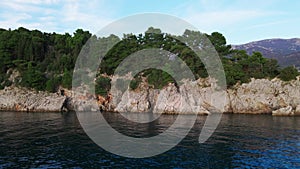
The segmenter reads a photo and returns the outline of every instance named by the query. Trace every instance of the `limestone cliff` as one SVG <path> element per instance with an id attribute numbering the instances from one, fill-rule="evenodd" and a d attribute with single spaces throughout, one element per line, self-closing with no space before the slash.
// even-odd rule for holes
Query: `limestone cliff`
<path id="1" fill-rule="evenodd" d="M 5 89 L 1 90 L 0 91 L 0 110 L 13 111 L 20 111 L 41 112 L 50 112 L 48 111 L 54 112 L 61 111 L 61 109 L 66 102 L 66 96 L 63 96 L 58 93 L 51 93 L 31 90 L 29 89 L 17 87 L 6 87 Z"/>
<path id="2" fill-rule="evenodd" d="M 272 113 L 276 114 L 276 110 L 283 108 L 288 108 L 290 113 L 286 112 L 288 114 L 292 114 L 300 104 L 300 82 L 299 78 L 290 82 L 284 82 L 278 79 L 269 80 L 265 79 L 252 79 L 250 83 L 236 86 L 235 89 L 228 90 L 228 94 L 230 99 L 231 107 L 231 112 L 236 113 L 253 113 L 257 114 L 264 113 Z"/>
<path id="3" fill-rule="evenodd" d="M 252 79 L 248 84 L 238 84 L 222 93 L 224 97 L 218 97 L 219 93 L 213 92 L 208 79 L 202 79 L 192 82 L 186 82 L 177 88 L 173 83 L 160 90 L 154 89 L 145 84 L 140 85 L 138 89 L 134 90 L 127 90 L 122 94 L 118 93 L 114 95 L 104 98 L 100 96 L 96 97 L 92 95 L 87 93 L 81 94 L 77 94 L 73 91 L 67 91 L 66 96 L 56 93 L 39 92 L 23 88 L 13 87 L 8 87 L 0 91 L 0 110 L 27 111 L 61 111 L 62 106 L 69 110 L 76 109 L 80 111 L 96 111 L 99 107 L 103 110 L 115 112 L 145 112 L 152 111 L 155 113 L 174 114 L 183 113 L 185 114 L 194 113 L 205 115 L 209 114 L 214 111 L 226 113 L 261 114 L 265 113 L 276 115 L 300 115 L 300 76 L 298 79 L 288 82 L 284 82 L 276 78 L 271 80 L 265 79 Z M 212 95 L 217 95 L 213 100 Z"/>
<path id="4" fill-rule="evenodd" d="M 213 93 L 207 79 L 200 79 L 196 81 L 183 84 L 178 89 L 173 85 L 171 84 L 159 91 L 144 86 L 134 91 L 127 90 L 123 96 L 110 103 L 110 107 L 109 111 L 114 111 L 121 112 L 125 111 L 130 112 L 148 112 L 151 108 L 155 112 L 161 112 L 166 114 L 191 113 L 190 111 L 183 110 L 183 107 L 188 107 L 192 108 L 193 113 L 204 114 L 209 114 L 213 109 L 228 113 L 260 114 L 289 115 L 300 115 L 300 77 L 297 78 L 299 79 L 288 82 L 282 81 L 276 78 L 271 80 L 265 79 L 251 79 L 251 82 L 245 84 L 237 85 L 230 89 L 227 89 L 225 94 L 223 107 L 217 107 L 212 103 L 212 99 L 211 97 Z"/>

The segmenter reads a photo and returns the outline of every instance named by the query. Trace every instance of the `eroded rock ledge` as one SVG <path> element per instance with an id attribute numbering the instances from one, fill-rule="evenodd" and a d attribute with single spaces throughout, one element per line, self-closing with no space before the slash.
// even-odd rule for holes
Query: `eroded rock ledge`
<path id="1" fill-rule="evenodd" d="M 168 114 L 189 113 L 191 112 L 182 110 L 182 107 L 193 107 L 197 114 L 208 114 L 215 110 L 225 113 L 263 114 L 284 115 L 300 115 L 300 76 L 295 81 L 285 82 L 276 78 L 271 80 L 267 79 L 251 79 L 251 82 L 245 84 L 237 85 L 230 89 L 227 89 L 224 97 L 221 97 L 214 103 L 225 102 L 217 107 L 212 102 L 211 97 L 212 99 L 213 92 L 207 79 L 200 79 L 195 82 L 184 83 L 180 88 L 181 96 L 178 92 L 175 86 L 171 84 L 159 91 L 154 90 L 145 85 L 134 91 L 126 91 L 126 94 L 121 98 L 113 98 L 106 108 L 110 111 L 144 112 L 149 111 L 150 107 L 153 107 L 154 112 L 162 112 Z M 184 102 L 180 102 L 181 97 L 183 97 Z"/>
<path id="2" fill-rule="evenodd" d="M 51 93 L 39 91 L 30 90 L 30 89 L 11 86 L 12 87 L 6 87 L 5 89 L 1 90 L 0 91 L 0 110 L 12 111 L 43 112 L 55 112 L 63 110 L 67 110 L 66 108 L 62 107 L 66 102 L 67 97 L 62 95 L 58 93 Z"/>
<path id="3" fill-rule="evenodd" d="M 61 111 L 62 109 L 69 110 L 76 109 L 80 111 L 96 111 L 100 107 L 102 110 L 116 112 L 146 112 L 150 111 L 167 114 L 194 113 L 207 115 L 214 111 L 219 111 L 225 113 L 263 114 L 284 115 L 300 115 L 300 76 L 297 79 L 289 82 L 284 82 L 276 78 L 271 80 L 265 79 L 252 79 L 248 84 L 237 85 L 232 88 L 225 91 L 224 96 L 218 98 L 226 100 L 216 100 L 215 104 L 219 102 L 225 103 L 216 107 L 212 102 L 211 97 L 213 92 L 207 79 L 200 79 L 194 82 L 186 82 L 178 88 L 172 84 L 167 86 L 161 90 L 154 90 L 146 84 L 142 84 L 136 91 L 127 90 L 124 95 L 113 95 L 106 98 L 99 96 L 96 97 L 89 94 L 73 94 L 75 92 L 67 91 L 65 97 L 58 93 L 39 92 L 17 87 L 8 87 L 0 91 L 0 110 L 25 111 Z M 188 107 L 193 109 L 183 109 L 183 107 Z"/>

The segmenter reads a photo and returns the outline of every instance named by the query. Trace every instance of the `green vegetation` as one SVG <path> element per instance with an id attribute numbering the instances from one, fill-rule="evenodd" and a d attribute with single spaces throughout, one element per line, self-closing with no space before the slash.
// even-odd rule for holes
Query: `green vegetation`
<path id="1" fill-rule="evenodd" d="M 292 66 L 289 66 L 285 68 L 280 71 L 280 73 L 278 77 L 283 80 L 286 81 L 288 81 L 296 79 L 296 78 L 299 74 L 299 73 L 296 68 Z"/>
<path id="2" fill-rule="evenodd" d="M 41 72 L 37 69 L 32 67 L 31 63 L 29 63 L 28 67 L 24 72 L 23 70 L 21 85 L 27 87 L 34 88 L 38 90 L 45 90 L 44 85 L 40 85 L 42 84 L 45 84 L 46 80 L 46 78 L 42 72 Z"/>
<path id="3" fill-rule="evenodd" d="M 97 78 L 95 88 L 95 93 L 99 94 L 103 96 L 106 96 L 108 91 L 110 90 L 111 86 L 111 80 L 107 77 L 99 76 L 101 77 Z"/>
<path id="4" fill-rule="evenodd" d="M 55 91 L 59 85 L 70 88 L 72 80 L 71 81 L 72 74 L 76 59 L 82 47 L 91 36 L 90 32 L 77 29 L 73 36 L 67 33 L 63 35 L 54 33 L 43 33 L 37 30 L 33 30 L 31 31 L 25 28 L 20 27 L 19 29 L 11 30 L 0 29 L 0 87 L 8 86 L 6 74 L 9 69 L 17 69 L 21 74 L 22 80 L 19 85 L 36 89 L 41 90 Z"/>
<path id="5" fill-rule="evenodd" d="M 224 57 L 222 61 L 223 61 L 223 64 L 226 76 L 227 84 L 228 86 L 232 86 L 238 82 L 243 83 L 249 82 L 252 77 L 257 79 L 264 78 L 273 78 L 277 76 L 279 74 L 280 70 L 277 61 L 273 59 L 268 59 L 263 57 L 260 52 L 255 52 L 251 55 L 247 55 L 246 51 L 234 50 L 231 53 L 230 57 Z"/>
<path id="6" fill-rule="evenodd" d="M 130 86 L 129 84 L 130 89 L 134 90 L 138 88 L 139 83 L 141 83 L 141 79 L 140 78 L 136 78 L 134 79 L 130 82 Z"/>
<path id="7" fill-rule="evenodd" d="M 68 34 L 44 33 L 37 30 L 29 30 L 21 27 L 15 30 L 10 30 L 0 29 L 0 89 L 13 84 L 9 80 L 8 70 L 17 69 L 21 74 L 22 80 L 16 83 L 21 86 L 54 92 L 61 86 L 71 89 L 72 83 L 72 74 L 77 57 L 80 51 L 83 46 L 91 36 L 90 32 L 80 29 L 76 30 L 73 35 Z M 110 78 L 101 76 L 101 74 L 112 75 L 117 67 L 127 56 L 143 49 L 158 48 L 168 51 L 175 54 L 184 61 L 194 74 L 196 78 L 202 78 L 208 76 L 204 65 L 192 50 L 177 39 L 185 39 L 199 36 L 199 32 L 186 30 L 182 36 L 174 36 L 164 33 L 159 29 L 150 27 L 144 34 L 135 35 L 131 34 L 127 34 L 120 40 L 118 36 L 112 35 L 100 39 L 110 41 L 119 41 L 106 55 L 103 59 L 100 65 L 95 88 L 96 93 L 106 95 L 110 87 Z M 205 34 L 214 46 L 222 61 L 226 76 L 227 84 L 230 87 L 237 83 L 242 83 L 249 82 L 250 78 L 271 78 L 278 77 L 286 81 L 294 79 L 299 74 L 295 68 L 291 67 L 280 69 L 276 60 L 264 58 L 261 53 L 255 52 L 251 55 L 241 50 L 233 50 L 230 45 L 227 45 L 225 37 L 217 31 L 209 35 Z M 148 69 L 138 73 L 130 83 L 130 89 L 136 89 L 142 81 L 142 77 L 146 77 L 149 84 L 155 88 L 162 88 L 167 84 L 174 81 L 171 75 L 161 70 L 153 69 Z M 202 44 L 203 42 L 194 41 L 190 43 Z M 100 40 L 93 35 L 93 39 Z M 118 83 L 123 84 L 119 80 Z"/>

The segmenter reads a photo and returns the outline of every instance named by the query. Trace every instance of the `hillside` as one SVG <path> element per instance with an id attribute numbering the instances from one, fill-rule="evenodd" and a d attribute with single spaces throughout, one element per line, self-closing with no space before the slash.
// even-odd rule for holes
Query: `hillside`
<path id="1" fill-rule="evenodd" d="M 295 66 L 299 68 L 300 68 L 300 39 L 298 38 L 295 38 L 291 39 L 268 39 L 259 41 L 251 42 L 246 44 L 238 45 L 234 45 L 233 48 L 241 50 L 246 50 L 248 54 L 252 54 L 255 51 L 261 52 L 264 56 L 268 58 L 272 58 L 278 60 L 279 65 L 283 67 L 288 66 Z"/>
<path id="2" fill-rule="evenodd" d="M 35 89 L 41 91 L 56 92 L 61 86 L 70 89 L 72 86 L 72 77 L 73 71 L 78 55 L 86 41 L 91 38 L 95 45 L 105 45 L 112 42 L 116 44 L 103 57 L 95 79 L 95 92 L 100 95 L 104 96 L 109 92 L 111 79 L 104 75 L 113 75 L 119 64 L 128 56 L 144 49 L 154 48 L 161 49 L 176 54 L 188 67 L 194 75 L 196 79 L 201 78 L 206 78 L 208 75 L 204 64 L 200 58 L 186 45 L 189 44 L 200 46 L 204 44 L 201 39 L 197 39 L 203 35 L 198 32 L 187 30 L 181 35 L 176 37 L 163 32 L 159 29 L 151 27 L 144 33 L 138 35 L 128 34 L 123 37 L 118 37 L 114 34 L 107 37 L 99 37 L 93 36 L 87 31 L 78 28 L 72 35 L 67 33 L 63 34 L 51 33 L 47 33 L 36 30 L 30 30 L 21 27 L 15 30 L 10 30 L 0 29 L 0 89 L 10 86 L 18 86 Z M 276 60 L 268 59 L 259 53 L 254 53 L 249 55 L 244 51 L 232 50 L 231 45 L 226 44 L 226 38 L 220 33 L 214 32 L 209 35 L 205 34 L 215 48 L 219 55 L 223 65 L 226 77 L 227 86 L 231 87 L 238 83 L 248 83 L 252 77 L 257 79 L 278 77 L 283 80 L 288 81 L 296 78 L 298 74 L 297 70 L 291 67 L 280 69 Z M 139 87 L 143 79 L 147 79 L 148 83 L 158 90 L 171 83 L 176 83 L 171 75 L 164 71 L 156 69 L 146 69 L 136 75 L 130 84 L 130 88 L 134 90 Z M 294 45 L 290 46 L 285 42 L 276 43 L 280 52 L 276 52 L 270 45 L 262 48 L 267 49 L 275 54 L 279 53 L 292 54 L 288 51 L 300 52 L 300 40 L 294 40 Z M 287 55 L 287 58 L 295 58 L 295 55 Z M 251 43 L 248 48 L 258 46 Z M 75 81 L 77 85 L 81 85 L 79 81 Z M 78 72 L 84 72 L 86 70 L 78 70 Z"/>

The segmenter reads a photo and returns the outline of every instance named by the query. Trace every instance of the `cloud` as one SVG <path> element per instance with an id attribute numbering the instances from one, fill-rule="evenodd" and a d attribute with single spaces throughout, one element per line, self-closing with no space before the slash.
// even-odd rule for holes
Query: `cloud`
<path id="1" fill-rule="evenodd" d="M 110 12 L 105 9 L 105 4 L 100 1 L 93 0 L 89 1 L 77 0 L 69 0 L 65 1 L 55 0 L 4 0 L 0 2 L 0 21 L 1 27 L 6 28 L 10 28 L 15 29 L 21 26 L 30 29 L 37 29 L 48 32 L 53 32 L 53 31 L 61 33 L 67 32 L 72 33 L 78 28 L 82 28 L 95 32 L 113 20 L 109 16 Z"/>
<path id="2" fill-rule="evenodd" d="M 7 14 L 7 13 L 1 16 L 4 18 L 6 18 L 5 20 L 1 20 L 0 22 L 0 26 L 1 25 L 5 28 L 18 27 L 22 26 L 22 24 L 20 22 L 23 20 L 31 18 L 31 16 L 25 13 L 13 14 Z"/>
<path id="3" fill-rule="evenodd" d="M 15 1 L 11 0 L 13 1 L 9 1 L 3 0 L 5 1 L 1 1 L 0 4 L 2 7 L 3 8 L 9 9 L 14 11 L 23 12 L 36 12 L 42 10 L 39 7 L 23 3 L 19 3 Z"/>
<path id="4" fill-rule="evenodd" d="M 119 0 L 49 0 L 0 0 L 0 26 L 4 28 L 10 28 L 14 29 L 22 26 L 31 29 L 38 29 L 42 31 L 63 33 L 66 32 L 73 33 L 78 27 L 87 30 L 95 34 L 102 28 L 113 21 L 119 18 L 145 11 L 152 12 L 150 11 L 162 12 L 182 18 L 192 24 L 203 32 L 209 33 L 213 31 L 218 31 L 223 33 L 229 39 L 233 37 L 240 39 L 251 37 L 262 36 L 262 30 L 273 30 L 274 25 L 279 26 L 284 29 L 278 30 L 275 35 L 280 33 L 290 32 L 291 28 L 297 34 L 298 18 L 297 5 L 276 0 L 264 0 L 266 1 L 256 0 L 251 1 L 243 0 L 234 0 L 230 1 L 224 0 L 187 0 L 183 2 L 178 0 L 162 2 L 158 0 L 154 0 L 145 4 L 134 1 L 127 2 Z M 289 22 L 282 22 L 288 19 L 292 20 Z M 265 31 L 264 34 L 267 34 L 271 31 Z M 285 12 L 289 14 L 281 14 Z M 158 7 L 156 6 L 162 4 Z"/>
<path id="5" fill-rule="evenodd" d="M 233 0 L 229 2 L 225 0 L 202 0 L 194 1 L 190 0 L 178 6 L 172 11 L 173 15 L 179 16 L 192 24 L 196 27 L 202 32 L 209 33 L 216 31 L 223 33 L 228 39 L 227 39 L 229 43 L 238 43 L 242 42 L 249 41 L 249 36 L 252 40 L 254 36 L 255 37 L 262 36 L 267 33 L 266 28 L 272 29 L 272 24 L 276 24 L 278 23 L 273 23 L 274 21 L 278 22 L 285 18 L 282 13 L 286 10 L 282 6 L 282 2 L 274 0 L 273 1 L 269 0 L 264 1 L 256 0 L 251 1 L 241 0 Z M 266 29 L 258 31 L 253 29 L 264 26 Z M 252 28 L 251 32 L 248 28 Z M 258 5 L 252 5 L 254 4 L 260 4 Z M 287 11 L 289 13 L 291 11 Z"/>
<path id="6" fill-rule="evenodd" d="M 41 29 L 45 31 L 47 31 L 55 27 L 54 23 L 51 21 L 55 20 L 50 16 L 53 14 L 57 13 L 56 9 L 53 9 L 51 5 L 49 5 L 57 2 L 55 1 L 46 1 L 14 0 L 4 0 L 0 2 L 0 10 L 2 11 L 0 14 L 0 21 L 1 27 L 8 29 L 9 28 L 15 29 L 19 27 L 25 27 L 29 29 Z M 48 4 L 46 5 L 43 4 Z"/>
<path id="7" fill-rule="evenodd" d="M 109 16 L 110 12 L 103 6 L 106 6 L 99 1 L 86 1 L 88 2 L 80 1 L 67 1 L 63 6 L 61 12 L 60 10 L 61 22 L 66 25 L 64 26 L 66 30 L 75 29 L 77 28 L 81 28 L 89 30 L 94 33 L 98 31 L 104 26 L 111 22 L 113 19 Z"/>
<path id="8" fill-rule="evenodd" d="M 258 7 L 254 7 L 247 1 L 237 0 L 233 0 L 229 3 L 228 1 L 222 0 L 200 0 L 198 1 L 188 1 L 184 4 L 180 4 L 174 13 L 174 15 L 179 16 L 185 19 L 189 22 L 197 27 L 201 30 L 208 31 L 219 29 L 220 30 L 228 30 L 228 28 L 232 29 L 233 26 L 241 26 L 242 23 L 246 23 L 255 19 L 273 15 L 275 13 L 264 9 L 264 6 L 268 6 L 269 3 L 264 2 L 264 3 L 259 2 L 260 6 Z M 256 3 L 251 1 L 252 5 Z M 252 0 L 257 1 L 259 0 Z"/>
<path id="9" fill-rule="evenodd" d="M 60 0 L 10 0 L 15 3 L 19 3 L 20 5 L 20 3 L 25 4 L 37 4 L 35 5 L 42 4 L 56 4 L 62 1 Z"/>

